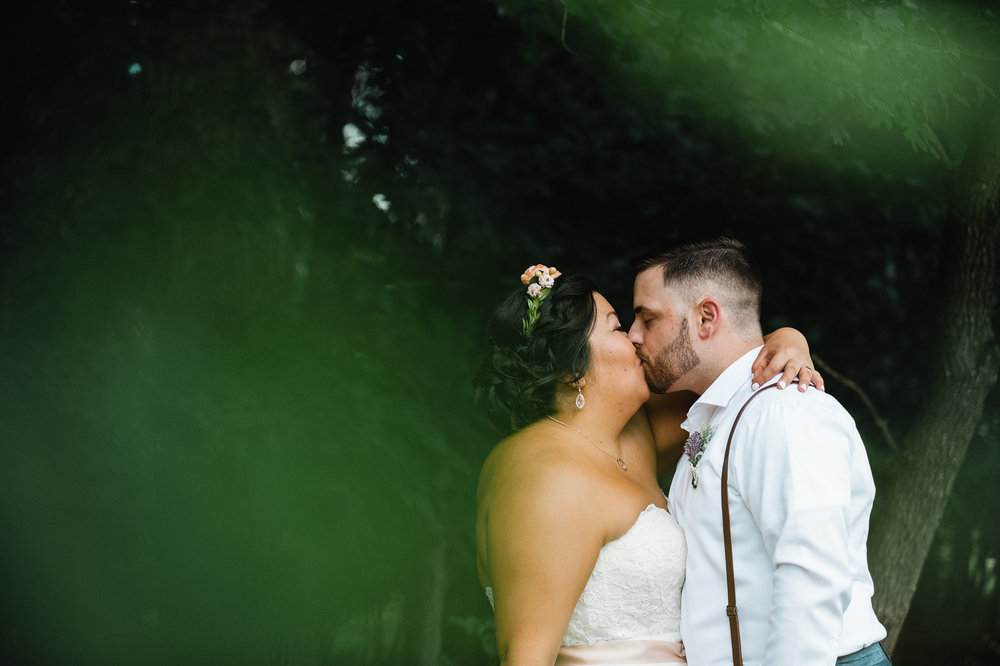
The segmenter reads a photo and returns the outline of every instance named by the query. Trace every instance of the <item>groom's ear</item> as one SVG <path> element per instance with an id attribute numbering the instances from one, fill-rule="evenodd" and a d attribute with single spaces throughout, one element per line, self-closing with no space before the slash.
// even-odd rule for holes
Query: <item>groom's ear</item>
<path id="1" fill-rule="evenodd" d="M 700 340 L 707 340 L 718 331 L 721 315 L 721 309 L 717 301 L 709 297 L 703 299 L 696 304 L 695 309 L 696 330 Z"/>

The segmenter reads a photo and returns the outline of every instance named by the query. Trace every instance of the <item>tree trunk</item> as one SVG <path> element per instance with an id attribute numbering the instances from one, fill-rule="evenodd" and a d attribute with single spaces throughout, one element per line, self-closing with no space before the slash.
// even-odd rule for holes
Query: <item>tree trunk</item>
<path id="1" fill-rule="evenodd" d="M 924 401 L 905 439 L 891 481 L 878 497 L 882 508 L 870 534 L 871 567 L 876 586 L 875 609 L 889 632 L 884 645 L 890 655 L 895 647 L 934 536 L 982 412 L 984 401 L 997 382 L 1000 354 L 991 324 L 1000 223 L 1000 115 L 995 108 L 984 128 L 984 135 L 964 160 L 953 195 L 940 265 L 943 302 L 934 305 L 942 314 L 939 350 L 913 362 L 930 366 Z"/>

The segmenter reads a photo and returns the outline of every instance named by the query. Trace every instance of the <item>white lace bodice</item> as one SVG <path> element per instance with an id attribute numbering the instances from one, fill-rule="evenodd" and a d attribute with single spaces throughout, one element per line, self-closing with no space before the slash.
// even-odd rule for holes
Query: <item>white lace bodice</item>
<path id="1" fill-rule="evenodd" d="M 644 639 L 679 640 L 680 598 L 685 572 L 686 544 L 682 531 L 674 518 L 664 510 L 650 504 L 639 516 L 631 528 L 622 537 L 603 545 L 590 578 L 574 610 L 562 642 L 563 646 L 609 641 Z M 493 604 L 492 588 L 486 587 L 486 595 Z"/>

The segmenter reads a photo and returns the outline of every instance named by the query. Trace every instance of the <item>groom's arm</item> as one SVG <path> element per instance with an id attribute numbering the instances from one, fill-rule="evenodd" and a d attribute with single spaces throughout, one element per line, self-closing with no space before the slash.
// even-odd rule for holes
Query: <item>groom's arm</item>
<path id="1" fill-rule="evenodd" d="M 748 412 L 743 450 L 734 459 L 734 468 L 743 497 L 756 522 L 773 567 L 772 591 L 768 622 L 768 636 L 762 665 L 830 666 L 836 660 L 844 613 L 850 603 L 852 584 L 848 545 L 849 533 L 851 437 L 844 424 L 844 413 L 837 404 L 823 405 L 823 395 L 805 403 L 799 395 L 770 393 L 757 406 L 756 419 Z"/>

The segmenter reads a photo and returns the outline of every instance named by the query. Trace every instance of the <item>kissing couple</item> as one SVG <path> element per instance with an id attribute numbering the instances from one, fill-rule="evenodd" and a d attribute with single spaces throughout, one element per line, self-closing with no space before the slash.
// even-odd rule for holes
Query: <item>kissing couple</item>
<path id="1" fill-rule="evenodd" d="M 490 320 L 488 350 L 476 379 L 477 401 L 508 434 L 487 457 L 478 482 L 476 531 L 478 576 L 495 611 L 497 648 L 503 665 L 646 664 L 813 666 L 890 664 L 879 643 L 886 635 L 870 604 L 874 587 L 867 563 L 866 542 L 875 488 L 864 445 L 849 413 L 824 390 L 822 378 L 813 368 L 805 338 L 793 329 L 781 329 L 763 337 L 760 321 L 761 281 L 746 248 L 736 240 L 721 238 L 651 254 L 635 262 L 634 321 L 627 331 L 610 304 L 587 278 L 538 264 L 523 272 L 520 287 L 500 304 Z M 668 498 L 657 480 L 672 472 Z"/>

